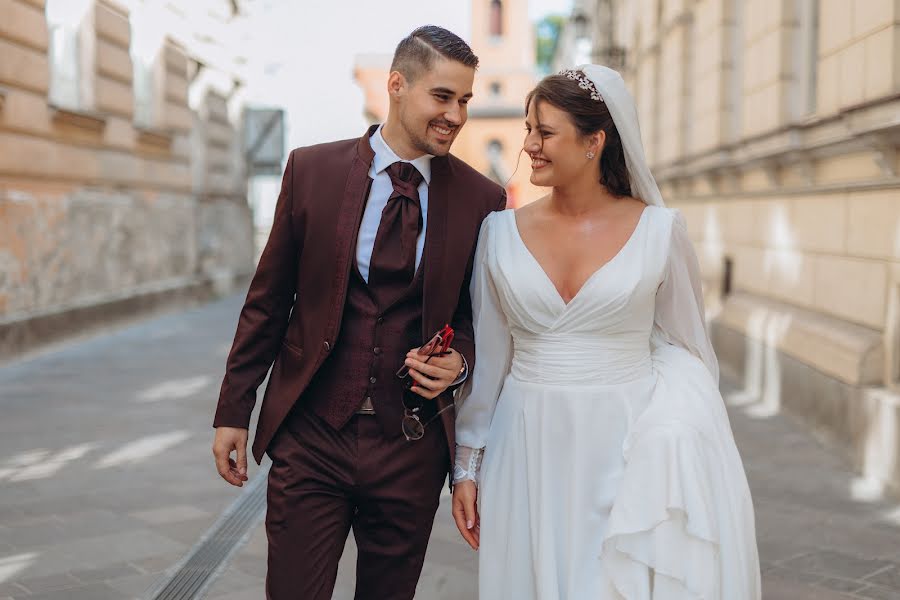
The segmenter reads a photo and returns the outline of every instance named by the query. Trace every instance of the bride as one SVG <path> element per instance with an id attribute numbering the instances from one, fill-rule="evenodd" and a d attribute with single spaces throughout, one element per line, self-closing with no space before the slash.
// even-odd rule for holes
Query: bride
<path id="1" fill-rule="evenodd" d="M 478 361 L 458 400 L 453 511 L 460 532 L 473 548 L 480 548 L 479 591 L 484 600 L 759 600 L 760 580 L 751 496 L 718 387 L 718 365 L 706 329 L 697 260 L 679 212 L 666 208 L 645 160 L 634 103 L 617 71 L 589 64 L 545 78 L 528 96 L 525 149 L 532 159 L 532 183 L 552 188 L 548 196 L 519 210 L 491 213 L 482 226 L 471 289 Z"/>

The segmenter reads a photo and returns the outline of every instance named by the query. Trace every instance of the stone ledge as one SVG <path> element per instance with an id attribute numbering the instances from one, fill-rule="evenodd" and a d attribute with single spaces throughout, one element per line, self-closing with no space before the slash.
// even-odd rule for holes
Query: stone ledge
<path id="1" fill-rule="evenodd" d="M 64 108 L 51 104 L 49 106 L 51 110 L 52 118 L 55 122 L 67 124 L 95 132 L 101 132 L 105 128 L 106 122 L 106 118 L 101 114 L 96 112 Z"/>
<path id="2" fill-rule="evenodd" d="M 809 429 L 825 443 L 836 445 L 850 460 L 855 470 L 869 481 L 900 494 L 900 419 L 900 394 L 886 389 L 849 384 L 830 376 L 758 339 L 751 338 L 723 324 L 717 319 L 711 327 L 711 334 L 724 376 L 739 383 L 739 392 L 725 395 L 731 403 L 741 405 L 748 414 L 757 418 L 764 418 L 780 414 L 788 415 Z"/>
<path id="3" fill-rule="evenodd" d="M 521 107 L 505 106 L 497 106 L 495 107 L 487 107 L 471 110 L 468 117 L 475 119 L 498 119 L 521 118 L 524 116 L 524 111 Z"/>
<path id="4" fill-rule="evenodd" d="M 249 282 L 250 273 L 231 273 L 227 279 L 220 275 L 182 280 L 167 286 L 158 286 L 135 290 L 132 294 L 38 314 L 23 315 L 19 318 L 8 318 L 0 322 L 0 364 L 19 358 L 55 343 L 90 334 L 111 326 L 121 325 L 165 311 L 188 307 L 223 295 L 246 286 Z"/>
<path id="5" fill-rule="evenodd" d="M 158 148 L 166 150 L 171 149 L 172 142 L 175 134 L 172 131 L 159 128 L 134 126 L 137 132 L 139 142 L 145 144 Z"/>
<path id="6" fill-rule="evenodd" d="M 681 157 L 673 161 L 652 165 L 658 183 L 664 185 L 691 177 L 706 177 L 744 171 L 753 168 L 770 168 L 797 165 L 809 160 L 861 151 L 872 151 L 873 160 L 879 160 L 879 140 L 889 140 L 900 127 L 900 94 L 895 93 L 885 97 L 841 109 L 837 114 L 830 114 L 784 125 L 774 130 L 745 138 L 734 144 L 720 146 L 695 155 Z M 896 179 L 896 174 L 886 168 L 885 179 Z M 785 189 L 779 189 L 777 193 L 784 193 Z"/>
<path id="7" fill-rule="evenodd" d="M 722 311 L 715 317 L 715 322 L 756 341 L 763 342 L 829 376 L 851 385 L 882 385 L 884 375 L 884 344 L 881 332 L 812 311 L 740 291 L 731 295 L 722 303 Z"/>

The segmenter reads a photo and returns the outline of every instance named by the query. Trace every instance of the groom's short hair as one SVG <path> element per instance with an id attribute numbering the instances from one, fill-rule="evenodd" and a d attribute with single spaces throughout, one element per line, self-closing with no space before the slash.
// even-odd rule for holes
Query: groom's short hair
<path id="1" fill-rule="evenodd" d="M 408 81 L 415 81 L 421 74 L 432 66 L 436 58 L 441 57 L 459 62 L 474 69 L 478 68 L 479 60 L 468 44 L 457 35 L 446 29 L 432 25 L 426 25 L 416 29 L 399 43 L 395 51 L 390 71 L 399 71 Z"/>

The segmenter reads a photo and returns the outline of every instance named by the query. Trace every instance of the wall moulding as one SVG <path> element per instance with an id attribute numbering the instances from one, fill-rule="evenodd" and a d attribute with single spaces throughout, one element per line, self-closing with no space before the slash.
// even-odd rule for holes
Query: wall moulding
<path id="1" fill-rule="evenodd" d="M 174 137 L 174 133 L 168 130 L 153 128 L 149 128 L 135 127 L 137 134 L 138 141 L 143 144 L 159 149 L 170 150 Z"/>
<path id="2" fill-rule="evenodd" d="M 782 167 L 808 163 L 823 158 L 836 157 L 862 151 L 870 153 L 886 180 L 876 183 L 897 185 L 897 148 L 900 143 L 900 96 L 893 96 L 880 101 L 857 106 L 833 117 L 808 119 L 793 125 L 700 154 L 680 158 L 667 164 L 654 165 L 653 169 L 660 183 L 687 177 L 709 177 L 708 173 L 716 173 L 728 169 L 740 172 L 755 168 L 763 168 L 775 174 Z M 777 185 L 779 178 L 774 176 L 773 181 Z"/>
<path id="3" fill-rule="evenodd" d="M 94 112 L 80 110 L 70 109 L 53 105 L 50 105 L 51 114 L 54 122 L 60 123 L 77 127 L 92 131 L 102 132 L 106 125 L 106 118 L 101 114 Z"/>

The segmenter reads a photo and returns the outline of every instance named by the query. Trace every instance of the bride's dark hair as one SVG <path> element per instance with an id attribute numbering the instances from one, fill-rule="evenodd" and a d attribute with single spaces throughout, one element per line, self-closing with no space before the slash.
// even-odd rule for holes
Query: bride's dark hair
<path id="1" fill-rule="evenodd" d="M 568 113 L 579 132 L 585 136 L 593 134 L 601 130 L 605 132 L 606 138 L 600 159 L 599 181 L 615 196 L 632 196 L 631 188 L 621 139 L 606 104 L 601 101 L 593 100 L 589 92 L 581 88 L 577 82 L 564 75 L 557 74 L 544 77 L 526 98 L 526 114 L 530 107 L 542 102 L 546 102 Z"/>

